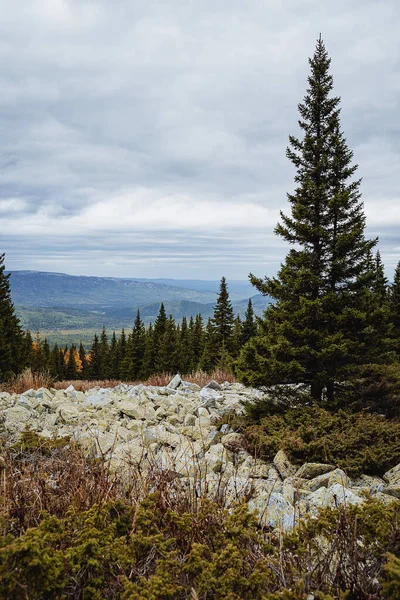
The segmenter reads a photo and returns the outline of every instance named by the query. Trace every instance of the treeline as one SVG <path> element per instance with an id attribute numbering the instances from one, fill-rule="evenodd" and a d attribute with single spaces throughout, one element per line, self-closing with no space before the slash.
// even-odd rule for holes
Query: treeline
<path id="1" fill-rule="evenodd" d="M 244 321 L 239 315 L 235 317 L 229 295 L 226 280 L 223 276 L 220 285 L 220 291 L 214 310 L 214 315 L 205 324 L 201 314 L 189 318 L 183 317 L 181 323 L 177 323 L 173 317 L 166 314 L 164 304 L 160 305 L 159 313 L 154 323 L 146 328 L 138 310 L 132 330 L 128 333 L 123 330 L 119 336 L 114 331 L 110 337 L 104 326 L 101 333 L 95 335 L 89 350 L 82 345 L 59 346 L 56 344 L 51 348 L 46 339 L 41 340 L 38 335 L 34 341 L 29 333 L 25 334 L 25 344 L 29 350 L 24 364 L 34 371 L 47 370 L 55 379 L 91 379 L 95 380 L 114 379 L 128 381 L 144 379 L 154 374 L 163 372 L 187 374 L 200 370 L 210 372 L 217 368 L 232 370 L 241 348 L 256 332 L 257 326 L 251 299 L 249 299 Z"/>

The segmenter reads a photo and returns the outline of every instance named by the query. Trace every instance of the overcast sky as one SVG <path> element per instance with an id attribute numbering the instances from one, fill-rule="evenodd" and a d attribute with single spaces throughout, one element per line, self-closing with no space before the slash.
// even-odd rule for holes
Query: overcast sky
<path id="1" fill-rule="evenodd" d="M 400 6 L 397 0 L 338 0 L 329 3 L 316 0 L 16 0 L 0 0 L 0 209 L 2 243 L 7 269 L 35 269 L 88 275 L 220 279 L 245 279 L 250 271 L 260 276 L 275 273 L 288 248 L 273 233 L 280 209 L 288 210 L 286 193 L 293 190 L 294 169 L 285 156 L 289 134 L 299 134 L 297 105 L 305 94 L 309 59 L 320 31 L 332 60 L 335 93 L 342 97 L 342 126 L 359 167 L 369 235 L 379 235 L 381 252 L 390 277 L 400 257 L 400 59 L 399 32 Z"/>

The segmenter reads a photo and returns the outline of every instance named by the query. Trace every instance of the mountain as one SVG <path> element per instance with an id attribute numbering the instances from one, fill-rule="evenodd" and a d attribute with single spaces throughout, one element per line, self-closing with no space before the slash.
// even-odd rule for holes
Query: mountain
<path id="1" fill-rule="evenodd" d="M 37 306 L 44 307 L 48 306 L 81 308 L 86 310 L 124 307 L 128 306 L 136 308 L 146 304 L 171 300 L 191 300 L 205 303 L 215 301 L 217 292 L 189 289 L 148 280 L 79 276 L 75 276 L 59 273 L 28 271 L 13 271 L 10 279 L 11 293 L 14 304 L 29 307 Z"/>
<path id="2" fill-rule="evenodd" d="M 157 279 L 157 280 L 76 276 L 58 273 L 27 271 L 13 271 L 10 280 L 12 298 L 19 318 L 23 327 L 34 332 L 39 331 L 48 338 L 50 342 L 69 343 L 90 342 L 95 332 L 100 330 L 103 325 L 110 331 L 131 328 L 138 308 L 145 323 L 154 322 L 159 310 L 160 303 L 164 302 L 167 314 L 172 314 L 177 321 L 201 313 L 205 321 L 212 315 L 219 288 L 219 281 Z M 236 281 L 228 284 L 235 315 L 239 314 L 243 317 L 247 307 L 248 298 L 252 297 L 255 314 L 261 315 L 269 302 L 268 298 L 258 295 L 253 296 L 254 288 L 247 282 Z"/>

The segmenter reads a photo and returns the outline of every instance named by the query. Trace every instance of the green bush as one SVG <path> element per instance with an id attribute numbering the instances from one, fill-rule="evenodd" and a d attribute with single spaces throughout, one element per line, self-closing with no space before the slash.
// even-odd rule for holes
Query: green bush
<path id="1" fill-rule="evenodd" d="M 290 409 L 285 413 L 262 418 L 260 425 L 252 425 L 244 429 L 245 438 L 249 450 L 254 454 L 268 461 L 272 459 L 279 449 L 285 450 L 295 464 L 301 464 L 305 462 L 322 462 L 336 465 L 344 470 L 351 476 L 356 476 L 362 473 L 373 475 L 381 475 L 400 462 L 400 422 L 377 415 L 363 412 L 353 413 L 342 410 L 332 413 L 316 405 Z"/>
<path id="2" fill-rule="evenodd" d="M 18 600 L 66 599 L 173 600 L 195 599 L 232 600 L 306 600 L 308 594 L 313 593 L 316 600 L 399 598 L 400 508 L 397 504 L 386 506 L 371 500 L 362 506 L 322 510 L 318 519 L 301 523 L 293 532 L 278 534 L 260 529 L 258 522 L 248 511 L 245 504 L 238 505 L 232 514 L 208 501 L 201 503 L 196 511 L 180 513 L 165 507 L 160 494 L 149 496 L 136 506 L 120 501 L 108 502 L 85 511 L 71 510 L 61 519 L 45 514 L 39 526 L 28 530 L 21 536 L 0 538 L 0 598 Z M 386 565 L 386 557 L 389 549 L 391 553 Z"/>

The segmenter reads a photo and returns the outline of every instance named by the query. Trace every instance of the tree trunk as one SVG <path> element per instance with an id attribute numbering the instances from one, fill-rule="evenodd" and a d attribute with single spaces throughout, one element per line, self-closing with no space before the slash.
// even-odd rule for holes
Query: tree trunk
<path id="1" fill-rule="evenodd" d="M 322 388 L 321 384 L 316 382 L 312 382 L 311 385 L 311 394 L 312 398 L 318 402 L 322 401 L 321 400 L 322 394 Z"/>

